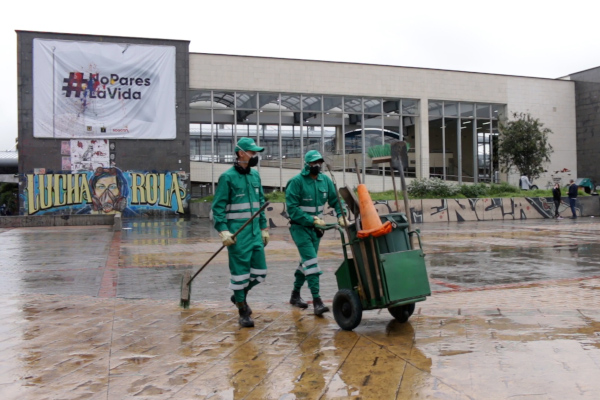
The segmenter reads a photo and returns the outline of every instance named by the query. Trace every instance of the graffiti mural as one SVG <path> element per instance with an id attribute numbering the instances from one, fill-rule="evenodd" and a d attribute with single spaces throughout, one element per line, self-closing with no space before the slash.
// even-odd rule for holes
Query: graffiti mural
<path id="1" fill-rule="evenodd" d="M 447 211 L 449 222 L 480 221 L 530 219 L 553 218 L 555 207 L 551 198 L 538 197 L 534 198 L 489 198 L 433 200 L 423 200 L 423 208 L 428 210 L 428 214 L 425 217 L 425 222 L 433 222 L 444 219 L 439 217 L 443 211 Z M 563 200 L 559 208 L 559 213 L 569 209 L 568 201 Z M 582 211 L 581 206 L 578 201 L 576 209 L 577 215 L 582 215 Z"/>
<path id="2" fill-rule="evenodd" d="M 449 217 L 448 216 L 448 201 L 450 200 L 444 199 L 425 199 L 422 200 L 423 210 L 428 212 L 423 212 L 423 222 L 447 222 Z"/>
<path id="3" fill-rule="evenodd" d="M 280 227 L 289 225 L 289 217 L 287 212 L 285 203 L 271 203 L 266 210 L 266 215 L 270 228 Z M 423 222 L 423 213 L 421 204 L 421 200 L 410 200 L 409 204 L 410 210 L 410 214 L 412 218 L 412 222 L 419 223 Z M 379 215 L 394 213 L 396 208 L 394 202 L 395 201 L 387 201 L 373 201 L 374 205 Z M 331 224 L 337 222 L 337 217 L 333 208 L 326 204 L 323 211 L 323 218 L 325 222 Z M 350 222 L 355 222 L 355 217 L 352 213 L 348 213 L 346 205 L 344 203 L 344 208 Z M 400 203 L 401 212 L 404 212 L 403 202 Z"/>
<path id="4" fill-rule="evenodd" d="M 459 199 L 437 199 L 409 200 L 410 214 L 412 223 L 447 222 L 484 221 L 526 219 L 551 219 L 554 215 L 554 206 L 552 198 L 542 198 L 491 198 Z M 285 203 L 271 203 L 266 210 L 266 215 L 270 228 L 290 226 Z M 379 215 L 385 215 L 396 211 L 395 201 L 374 201 L 373 203 Z M 334 210 L 326 204 L 323 213 L 323 218 L 326 223 L 336 223 L 337 219 Z M 559 212 L 565 212 L 570 215 L 568 199 L 564 198 L 560 205 Z M 583 204 L 578 200 L 576 209 L 577 215 L 583 216 Z M 399 201 L 400 211 L 404 213 L 404 202 Z M 350 222 L 355 222 L 355 216 L 350 213 L 348 218 Z"/>
<path id="5" fill-rule="evenodd" d="M 25 215 L 60 214 L 120 214 L 124 217 L 130 217 L 146 215 L 184 214 L 189 196 L 186 183 L 186 175 L 180 172 L 144 172 L 130 171 L 124 172 L 114 167 L 109 168 L 99 167 L 93 171 L 63 172 L 54 174 L 38 173 L 24 175 L 23 180 L 24 189 L 22 196 Z"/>

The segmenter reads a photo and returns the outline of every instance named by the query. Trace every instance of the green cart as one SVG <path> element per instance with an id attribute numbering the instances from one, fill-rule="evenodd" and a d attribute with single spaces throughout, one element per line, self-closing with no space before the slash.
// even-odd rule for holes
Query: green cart
<path id="1" fill-rule="evenodd" d="M 344 261 L 335 273 L 339 290 L 333 300 L 333 314 L 338 325 L 345 330 L 352 330 L 360 324 L 363 310 L 369 310 L 386 308 L 395 319 L 402 323 L 406 322 L 414 312 L 416 302 L 424 301 L 431 293 L 421 242 L 419 230 L 409 232 L 409 225 L 405 213 L 395 213 L 381 216 L 382 223 L 390 221 L 393 229 L 390 233 L 376 238 L 370 237 L 363 239 L 357 237 L 355 223 L 347 228 L 348 242 L 345 242 L 343 233 L 340 228 L 343 247 Z M 419 249 L 412 249 L 411 238 L 414 234 L 418 239 Z M 348 258 L 347 247 L 351 248 L 354 258 Z"/>

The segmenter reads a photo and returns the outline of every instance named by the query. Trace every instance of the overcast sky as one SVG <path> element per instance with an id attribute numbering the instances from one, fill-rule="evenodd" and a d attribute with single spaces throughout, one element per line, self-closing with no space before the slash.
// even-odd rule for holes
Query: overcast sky
<path id="1" fill-rule="evenodd" d="M 20 30 L 190 40 L 190 52 L 199 52 L 368 63 L 551 78 L 556 78 L 600 65 L 600 2 L 575 0 L 564 2 L 530 0 L 476 1 L 375 0 L 363 1 L 240 1 L 236 0 L 164 1 L 114 1 L 90 2 L 21 0 L 5 5 L 0 16 L 0 89 L 0 150 L 11 149 L 17 136 L 17 87 L 16 30 Z"/>

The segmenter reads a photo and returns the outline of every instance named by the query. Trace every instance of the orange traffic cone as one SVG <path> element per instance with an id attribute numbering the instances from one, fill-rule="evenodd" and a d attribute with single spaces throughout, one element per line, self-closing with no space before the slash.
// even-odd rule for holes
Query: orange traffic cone
<path id="1" fill-rule="evenodd" d="M 357 237 L 363 239 L 370 236 L 377 237 L 385 235 L 392 231 L 392 226 L 390 220 L 382 224 L 379 216 L 374 206 L 369 193 L 365 185 L 366 184 L 359 184 L 358 189 L 359 205 L 362 224 L 363 229 L 357 232 Z"/>

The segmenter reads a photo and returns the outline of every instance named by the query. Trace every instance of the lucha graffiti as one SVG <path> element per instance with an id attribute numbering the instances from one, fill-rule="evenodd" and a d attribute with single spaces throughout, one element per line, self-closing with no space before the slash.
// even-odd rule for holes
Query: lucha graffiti
<path id="1" fill-rule="evenodd" d="M 25 174 L 24 181 L 23 206 L 26 215 L 56 214 L 120 214 L 124 217 L 131 217 L 139 215 L 162 213 L 181 214 L 185 212 L 189 195 L 184 181 L 178 172 L 142 172 L 132 171 L 124 172 L 114 167 L 109 168 L 99 167 L 94 171 L 75 173 L 37 174 Z"/>

